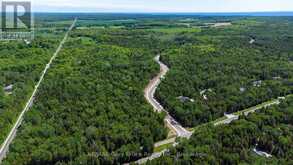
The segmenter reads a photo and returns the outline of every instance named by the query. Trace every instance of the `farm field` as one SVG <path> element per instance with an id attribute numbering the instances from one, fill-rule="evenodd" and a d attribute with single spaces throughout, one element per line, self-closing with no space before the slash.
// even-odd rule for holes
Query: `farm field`
<path id="1" fill-rule="evenodd" d="M 157 14 L 115 14 L 73 13 L 69 14 L 39 13 L 36 17 L 36 37 L 32 42 L 18 41 L 0 41 L 0 62 L 0 142 L 3 143 L 32 93 L 44 69 L 56 50 L 61 49 L 45 74 L 29 111 L 25 113 L 22 124 L 17 128 L 17 135 L 13 138 L 2 164 L 6 165 L 15 164 L 118 164 L 135 162 L 164 150 L 168 154 L 145 164 L 191 164 L 195 162 L 199 164 L 254 164 L 291 164 L 292 150 L 292 135 L 293 53 L 293 17 L 208 16 Z M 208 123 L 225 119 L 224 115 L 235 114 L 261 106 L 254 113 L 247 116 L 240 116 L 239 120 L 217 126 Z M 67 31 L 68 37 L 64 42 L 63 47 L 58 47 Z M 163 143 L 171 137 L 177 140 L 170 143 Z M 71 24 L 76 17 L 78 22 Z M 72 30 L 68 30 L 72 24 Z"/>

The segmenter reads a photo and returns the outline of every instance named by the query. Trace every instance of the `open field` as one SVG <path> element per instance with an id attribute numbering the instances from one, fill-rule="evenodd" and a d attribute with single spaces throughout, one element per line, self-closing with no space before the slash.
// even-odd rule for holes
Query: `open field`
<path id="1" fill-rule="evenodd" d="M 36 17 L 36 39 L 30 42 L 18 41 L 0 42 L 0 143 L 5 140 L 38 83 L 38 89 L 29 105 L 29 111 L 24 113 L 24 119 L 9 149 L 9 153 L 3 162 L 4 165 L 17 164 L 119 164 L 133 162 L 149 157 L 154 158 L 159 157 L 158 152 L 167 151 L 167 155 L 152 161 L 148 164 L 191 164 L 195 162 L 199 164 L 250 164 L 256 162 L 260 164 L 290 164 L 292 155 L 292 101 L 291 96 L 293 92 L 293 21 L 291 17 L 246 17 L 178 15 L 142 14 L 49 14 L 39 13 Z M 50 60 L 76 15 L 79 18 L 55 60 Z M 230 122 L 226 125 L 218 124 L 227 120 L 224 114 L 229 117 L 239 115 L 239 120 Z M 269 159 L 260 156 L 253 151 L 261 151 L 273 156 Z M 177 136 L 191 139 L 177 138 L 178 145 L 172 147 Z M 154 113 L 154 108 L 165 113 Z M 257 111 L 247 116 L 242 114 Z M 192 136 L 187 136 L 189 132 L 194 132 Z M 41 75 L 43 82 L 39 83 Z M 46 68 L 46 75 L 42 72 Z M 160 57 L 154 61 L 154 57 Z M 50 61 L 50 66 L 46 65 Z"/>

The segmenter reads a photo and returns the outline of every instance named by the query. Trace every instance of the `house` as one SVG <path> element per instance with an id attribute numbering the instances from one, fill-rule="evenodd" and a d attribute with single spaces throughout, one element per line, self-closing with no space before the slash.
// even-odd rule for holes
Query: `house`
<path id="1" fill-rule="evenodd" d="M 250 42 L 248 43 L 253 44 L 255 41 L 255 39 L 251 38 Z"/>
<path id="2" fill-rule="evenodd" d="M 262 80 L 257 80 L 259 81 L 254 81 L 253 84 L 254 87 L 260 87 L 262 84 Z"/>
<path id="3" fill-rule="evenodd" d="M 13 89 L 13 85 L 11 84 L 9 85 L 4 87 L 4 92 L 7 94 L 12 94 Z"/>
<path id="4" fill-rule="evenodd" d="M 194 99 L 190 99 L 189 97 L 181 96 L 177 97 L 177 99 L 178 99 L 182 102 L 188 102 L 186 101 L 194 102 Z"/>
<path id="5" fill-rule="evenodd" d="M 31 43 L 30 41 L 26 40 L 23 41 L 28 45 Z"/>
<path id="6" fill-rule="evenodd" d="M 11 84 L 9 85 L 5 87 L 4 86 L 4 91 L 7 92 L 11 92 L 13 89 L 13 85 Z"/>
<path id="7" fill-rule="evenodd" d="M 260 151 L 255 148 L 253 150 L 257 155 L 262 156 L 266 158 L 268 158 L 272 157 L 272 155 L 262 151 Z"/>
<path id="8" fill-rule="evenodd" d="M 272 77 L 274 81 L 275 80 L 283 79 L 279 76 L 275 76 L 277 77 Z"/>
<path id="9" fill-rule="evenodd" d="M 212 89 L 204 89 L 206 90 L 202 90 L 200 93 L 200 94 L 203 98 L 204 100 L 208 100 L 208 98 L 206 94 L 206 92 L 212 92 Z"/>

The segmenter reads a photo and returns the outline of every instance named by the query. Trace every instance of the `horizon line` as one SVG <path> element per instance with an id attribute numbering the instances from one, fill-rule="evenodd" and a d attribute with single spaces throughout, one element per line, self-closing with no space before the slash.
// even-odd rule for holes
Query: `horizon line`
<path id="1" fill-rule="evenodd" d="M 230 11 L 224 12 L 226 11 L 215 12 L 211 11 L 203 12 L 174 12 L 170 11 L 170 12 L 159 11 L 155 12 L 157 11 L 150 12 L 152 11 L 141 12 L 129 11 L 100 11 L 102 12 L 96 11 L 34 11 L 31 13 L 83 13 L 102 14 L 237 14 L 262 13 L 292 13 L 293 15 L 293 11 L 240 11 L 242 12 L 234 11 Z"/>

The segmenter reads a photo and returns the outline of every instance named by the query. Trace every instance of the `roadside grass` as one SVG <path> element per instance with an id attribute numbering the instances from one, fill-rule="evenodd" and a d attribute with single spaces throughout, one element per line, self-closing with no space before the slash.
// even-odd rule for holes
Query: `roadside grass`
<path id="1" fill-rule="evenodd" d="M 277 102 L 281 100 L 279 99 L 275 99 L 268 101 L 260 104 L 243 110 L 233 113 L 231 114 L 236 115 L 240 115 L 238 116 L 244 115 L 245 112 L 251 112 L 249 111 L 259 110 L 266 107 L 266 106 L 270 107 L 271 106 L 276 105 Z M 203 124 L 197 126 L 192 128 L 188 128 L 188 131 L 194 132 L 195 130 L 201 128 L 199 127 L 203 127 L 209 124 L 213 124 L 214 125 L 216 123 L 227 119 L 228 118 L 224 116 L 224 117 L 219 118 L 213 121 Z M 285 98 L 292 97 L 293 97 L 293 94 L 290 94 L 285 97 Z"/>
<path id="2" fill-rule="evenodd" d="M 153 152 L 155 153 L 160 152 L 166 149 L 173 147 L 173 143 L 167 143 L 169 144 L 165 144 L 154 148 Z"/>
<path id="3" fill-rule="evenodd" d="M 277 99 L 273 99 L 275 100 L 268 101 L 260 104 L 253 107 L 248 108 L 241 111 L 239 111 L 232 114 L 237 115 L 242 115 L 246 112 L 248 112 L 261 109 L 266 107 L 267 106 L 271 106 L 272 104 L 276 104 L 279 100 Z"/>
<path id="4" fill-rule="evenodd" d="M 172 130 L 168 128 L 170 131 L 168 133 L 167 139 L 173 138 L 176 137 L 176 133 Z"/>

